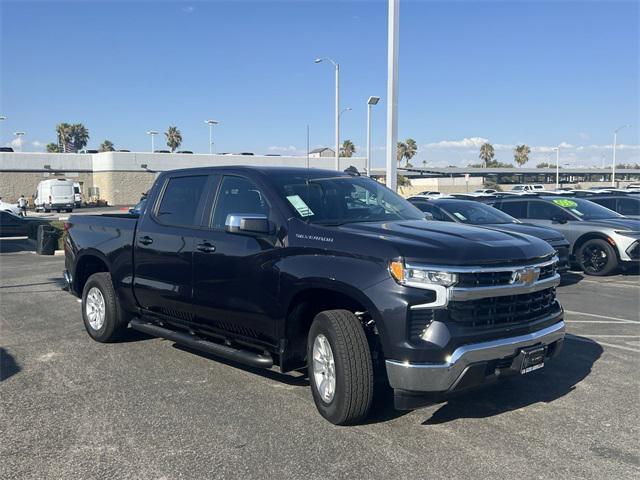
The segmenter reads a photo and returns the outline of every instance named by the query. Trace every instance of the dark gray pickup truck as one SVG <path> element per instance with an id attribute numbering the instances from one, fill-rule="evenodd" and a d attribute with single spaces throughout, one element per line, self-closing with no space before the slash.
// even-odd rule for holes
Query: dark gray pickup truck
<path id="1" fill-rule="evenodd" d="M 87 333 L 98 342 L 116 341 L 129 327 L 254 367 L 307 371 L 317 410 L 333 424 L 362 422 L 370 410 L 375 384 L 392 386 L 397 409 L 412 409 L 511 375 L 534 372 L 560 351 L 564 336 L 563 311 L 555 296 L 559 281 L 556 252 L 548 243 L 528 235 L 425 220 L 422 211 L 372 179 L 325 170 L 249 167 L 186 169 L 160 174 L 139 214 L 71 216 L 66 226 L 66 278 L 72 293 L 82 298 L 82 315 Z"/>

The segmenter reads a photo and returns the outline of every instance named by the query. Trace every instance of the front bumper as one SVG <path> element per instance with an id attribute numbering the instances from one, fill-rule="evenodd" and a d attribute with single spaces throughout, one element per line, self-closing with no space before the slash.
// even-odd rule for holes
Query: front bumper
<path id="1" fill-rule="evenodd" d="M 565 334 L 565 321 L 561 321 L 538 331 L 522 335 L 460 346 L 442 363 L 411 363 L 398 360 L 386 360 L 386 368 L 390 385 L 397 390 L 428 393 L 446 393 L 458 390 L 462 387 L 473 386 L 483 383 L 486 376 L 499 375 L 500 369 L 519 371 L 519 352 L 524 348 L 539 345 L 547 345 L 549 357 L 559 353 Z M 491 372 L 487 372 L 487 367 L 491 366 L 491 361 L 499 361 Z"/>

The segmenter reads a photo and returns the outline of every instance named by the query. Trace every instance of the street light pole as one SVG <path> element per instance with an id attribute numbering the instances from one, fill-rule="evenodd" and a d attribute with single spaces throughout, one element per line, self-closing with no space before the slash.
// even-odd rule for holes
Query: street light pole
<path id="1" fill-rule="evenodd" d="M 340 121 L 339 86 L 339 64 L 330 58 L 317 58 L 314 63 L 320 63 L 325 60 L 326 60 L 333 64 L 335 72 L 335 165 L 334 163 L 335 170 L 340 170 L 339 163 L 339 153 L 340 143 L 339 139 L 340 133 Z"/>
<path id="2" fill-rule="evenodd" d="M 387 85 L 387 107 L 386 158 L 386 186 L 395 192 L 397 189 L 397 167 L 396 163 L 397 149 L 397 128 L 398 122 L 397 113 L 398 91 L 398 60 L 399 38 L 399 0 L 388 0 L 388 62 Z"/>
<path id="3" fill-rule="evenodd" d="M 556 147 L 552 149 L 555 151 L 556 151 L 556 191 L 559 187 L 559 154 L 560 148 L 558 147 Z"/>
<path id="4" fill-rule="evenodd" d="M 19 132 L 14 132 L 14 134 L 16 137 L 17 142 L 19 150 L 19 152 L 22 152 L 22 141 L 20 140 L 22 136 L 23 136 L 27 133 L 23 131 L 17 131 Z"/>
<path id="5" fill-rule="evenodd" d="M 219 122 L 215 120 L 205 120 L 205 123 L 209 125 L 209 154 L 213 154 L 213 126 L 219 124 Z"/>
<path id="6" fill-rule="evenodd" d="M 612 167 L 611 184 L 612 187 L 616 187 L 615 182 L 616 162 L 616 156 L 617 136 L 617 132 L 622 129 L 626 127 L 629 127 L 631 125 L 622 125 L 614 130 L 613 153 Z"/>
<path id="7" fill-rule="evenodd" d="M 367 132 L 366 163 L 366 167 L 365 165 L 367 175 L 371 177 L 370 169 L 371 147 L 371 108 L 379 102 L 380 98 L 375 96 L 370 96 L 367 102 Z"/>
<path id="8" fill-rule="evenodd" d="M 152 154 L 155 150 L 154 143 L 154 136 L 158 134 L 158 132 L 156 131 L 149 131 L 145 132 L 151 137 L 151 152 Z"/>

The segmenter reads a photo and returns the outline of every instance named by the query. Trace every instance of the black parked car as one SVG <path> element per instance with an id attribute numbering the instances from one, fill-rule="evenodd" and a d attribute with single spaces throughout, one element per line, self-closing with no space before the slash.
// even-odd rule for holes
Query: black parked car
<path id="1" fill-rule="evenodd" d="M 28 234 L 29 226 L 34 225 L 46 224 L 47 222 L 37 218 L 31 218 L 18 216 L 10 212 L 0 211 L 0 237 L 26 236 Z"/>
<path id="2" fill-rule="evenodd" d="M 516 219 L 495 208 L 476 201 L 453 198 L 428 198 L 416 196 L 407 199 L 413 204 L 428 215 L 431 220 L 454 222 L 494 229 L 496 230 L 531 235 L 547 242 L 556 250 L 559 260 L 558 271 L 562 273 L 569 269 L 569 243 L 562 234 L 554 229 L 523 223 Z"/>

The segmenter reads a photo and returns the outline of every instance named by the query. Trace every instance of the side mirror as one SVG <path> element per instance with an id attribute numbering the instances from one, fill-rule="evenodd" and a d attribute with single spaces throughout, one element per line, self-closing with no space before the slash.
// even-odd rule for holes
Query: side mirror
<path id="1" fill-rule="evenodd" d="M 564 217 L 560 215 L 556 215 L 551 218 L 552 222 L 552 223 L 556 223 L 563 224 L 567 223 L 567 219 Z"/>
<path id="2" fill-rule="evenodd" d="M 237 213 L 233 214 L 228 214 L 225 223 L 225 230 L 230 233 L 265 234 L 269 234 L 271 231 L 271 226 L 266 215 L 262 214 L 252 214 Z"/>
<path id="3" fill-rule="evenodd" d="M 424 212 L 424 218 L 427 220 L 433 220 L 434 218 L 432 213 L 428 212 Z"/>

